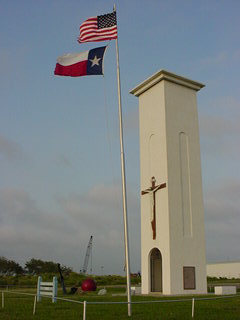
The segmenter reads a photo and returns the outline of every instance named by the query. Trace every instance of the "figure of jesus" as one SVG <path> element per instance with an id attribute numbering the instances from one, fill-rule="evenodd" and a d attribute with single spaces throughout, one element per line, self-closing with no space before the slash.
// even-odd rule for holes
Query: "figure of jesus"
<path id="1" fill-rule="evenodd" d="M 166 183 L 160 184 L 161 185 L 156 185 L 156 180 L 154 176 L 151 179 L 151 187 L 141 192 L 141 195 L 149 194 L 150 195 L 151 209 L 151 223 L 153 234 L 153 238 L 155 241 L 156 237 L 156 216 L 155 199 L 155 194 L 158 190 L 166 187 Z"/>

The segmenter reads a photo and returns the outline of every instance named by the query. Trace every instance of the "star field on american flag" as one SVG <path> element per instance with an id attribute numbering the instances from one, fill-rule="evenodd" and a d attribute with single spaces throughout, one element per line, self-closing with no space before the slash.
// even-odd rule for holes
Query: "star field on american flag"
<path id="1" fill-rule="evenodd" d="M 97 17 L 98 23 L 98 29 L 99 29 L 115 26 L 117 24 L 116 17 L 116 12 L 113 12 L 113 13 L 101 15 Z"/>

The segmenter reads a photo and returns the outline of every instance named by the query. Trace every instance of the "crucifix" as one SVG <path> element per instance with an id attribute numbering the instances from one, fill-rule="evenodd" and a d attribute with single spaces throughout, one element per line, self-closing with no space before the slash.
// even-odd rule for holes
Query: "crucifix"
<path id="1" fill-rule="evenodd" d="M 155 194 L 158 190 L 166 187 L 166 183 L 160 184 L 161 185 L 156 185 L 156 180 L 154 176 L 151 179 L 151 187 L 145 190 L 141 191 L 141 195 L 150 194 L 151 204 L 151 223 L 153 234 L 153 238 L 155 241 L 156 237 L 156 217 L 155 200 Z"/>

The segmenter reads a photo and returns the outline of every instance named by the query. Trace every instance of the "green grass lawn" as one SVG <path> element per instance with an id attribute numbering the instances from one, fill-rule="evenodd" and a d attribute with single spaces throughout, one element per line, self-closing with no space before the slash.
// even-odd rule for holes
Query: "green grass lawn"
<path id="1" fill-rule="evenodd" d="M 59 320 L 64 319 L 70 320 L 77 319 L 82 319 L 83 312 L 83 308 L 82 304 L 63 301 L 59 301 L 54 305 L 49 298 L 43 298 L 41 302 L 37 303 L 35 316 L 33 313 L 34 296 L 27 296 L 5 292 L 5 305 L 3 310 L 1 307 L 1 298 L 0 301 L 0 320 L 24 320 L 33 319 L 38 320 L 55 319 Z M 131 319 L 145 320 L 172 319 L 183 320 L 192 319 L 191 315 L 192 301 L 186 301 L 184 302 L 168 302 L 145 304 L 136 304 L 132 305 L 132 315 Z M 240 296 L 234 296 L 236 297 L 213 300 L 195 301 L 195 315 L 194 319 L 223 320 L 240 320 Z M 105 320 L 130 319 L 127 315 L 127 305 L 114 304 L 87 304 L 87 320 Z M 127 301 L 126 296 L 112 296 L 113 293 L 124 293 L 124 288 L 109 288 L 106 296 L 98 296 L 94 293 L 82 295 L 68 295 L 64 298 L 80 301 L 85 300 L 89 302 L 102 301 Z M 159 297 L 133 296 L 131 300 L 135 302 L 139 301 L 181 299 L 189 299 L 192 297 L 183 297 L 173 298 Z M 35 294 L 36 290 L 32 289 L 24 290 L 24 291 Z M 62 296 L 59 290 L 59 297 L 63 297 Z M 22 293 L 23 289 L 19 290 Z"/>

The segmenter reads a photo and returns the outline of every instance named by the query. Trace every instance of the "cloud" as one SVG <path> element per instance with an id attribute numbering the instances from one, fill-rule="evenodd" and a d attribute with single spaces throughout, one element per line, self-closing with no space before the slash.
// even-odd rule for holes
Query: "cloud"
<path id="1" fill-rule="evenodd" d="M 36 209 L 34 201 L 30 197 L 27 193 L 22 190 L 16 189 L 2 189 L 0 195 L 1 215 L 1 219 L 8 221 L 13 221 L 10 223 L 25 223 L 29 218 L 32 219 L 36 217 L 39 212 Z"/>
<path id="2" fill-rule="evenodd" d="M 210 66 L 221 65 L 223 62 L 227 61 L 227 57 L 228 59 L 226 52 L 219 52 L 217 55 L 213 56 L 206 57 L 201 60 L 200 61 L 200 65 L 205 66 L 205 67 Z"/>
<path id="3" fill-rule="evenodd" d="M 237 50 L 233 53 L 233 57 L 234 61 L 239 61 L 240 59 L 240 49 Z"/>
<path id="4" fill-rule="evenodd" d="M 47 260 L 58 261 L 66 265 L 74 267 L 75 270 L 79 270 L 83 263 L 87 245 L 90 235 L 93 235 L 93 271 L 97 273 L 101 271 L 101 265 L 106 273 L 123 273 L 124 260 L 123 237 L 123 229 L 121 201 L 121 188 L 117 185 L 98 185 L 82 194 L 58 195 L 55 200 L 58 207 L 55 212 L 44 211 L 26 191 L 18 189 L 0 189 L 0 236 L 1 248 L 0 255 L 6 256 L 22 263 L 33 257 Z M 130 191 L 128 201 L 131 212 L 130 225 L 135 226 L 132 231 L 133 244 L 131 246 L 135 252 L 139 251 L 139 236 L 140 224 L 138 211 L 136 210 L 138 201 Z M 133 262 L 133 267 L 135 271 L 139 269 L 139 254 Z"/>
<path id="5" fill-rule="evenodd" d="M 206 106 L 205 111 L 200 114 L 200 132 L 203 163 L 205 163 L 205 171 L 203 171 L 203 181 L 209 181 L 205 184 L 204 197 L 205 201 L 206 229 L 207 257 L 209 261 L 239 260 L 240 254 L 237 243 L 239 242 L 240 214 L 240 184 L 238 180 L 239 172 L 239 163 L 240 151 L 238 147 L 239 143 L 240 127 L 238 121 L 240 114 L 240 102 L 232 97 L 223 97 L 210 101 Z"/>
<path id="6" fill-rule="evenodd" d="M 121 199 L 121 189 L 120 185 L 111 185 L 107 186 L 103 185 L 99 185 L 94 187 L 83 195 L 79 195 L 73 194 L 68 196 L 58 198 L 59 205 L 65 214 L 73 219 L 74 223 L 79 223 L 79 231 L 85 233 L 87 229 L 89 234 L 96 234 L 100 235 L 100 243 L 108 247 L 122 247 L 123 235 L 123 217 Z M 128 191 L 128 206 L 132 212 L 131 220 L 139 219 L 138 210 L 138 200 L 135 195 Z"/>
<path id="7" fill-rule="evenodd" d="M 93 272 L 101 274 L 101 266 L 104 266 L 104 273 L 123 273 L 124 260 L 123 231 L 123 222 L 121 200 L 121 185 L 97 185 L 81 194 L 58 195 L 55 199 L 58 208 L 53 212 L 43 210 L 26 191 L 19 189 L 0 189 L 0 235 L 1 249 L 0 254 L 17 261 L 23 263 L 32 257 L 59 262 L 72 267 L 76 270 L 81 269 L 90 235 L 93 235 Z M 205 195 L 205 216 L 207 251 L 207 257 L 209 261 L 216 261 L 229 259 L 236 260 L 240 256 L 239 239 L 240 215 L 239 211 L 240 205 L 240 182 L 231 180 L 217 188 L 206 190 Z M 140 268 L 140 215 L 139 200 L 131 190 L 128 193 L 128 208 L 131 264 L 132 270 L 137 272 Z"/>
<path id="8" fill-rule="evenodd" d="M 240 103 L 231 97 L 222 97 L 221 99 L 215 100 L 208 103 L 205 113 L 201 113 L 199 118 L 200 128 L 200 134 L 202 141 L 202 145 L 203 151 L 210 155 L 229 155 L 231 158 L 233 154 L 239 156 L 239 151 L 236 147 L 238 143 L 240 131 L 239 121 L 240 113 Z"/>
<path id="9" fill-rule="evenodd" d="M 218 261 L 230 259 L 233 260 L 239 260 L 240 254 L 240 250 L 238 245 L 240 238 L 239 229 L 240 231 L 240 181 L 230 180 L 223 184 L 207 191 L 205 195 L 205 208 L 206 230 L 207 254 L 208 260 L 213 261 Z"/>
<path id="10" fill-rule="evenodd" d="M 1 47 L 0 56 L 0 79 L 1 87 L 7 88 L 11 90 L 13 93 L 13 89 L 16 84 L 19 88 L 19 80 L 22 84 L 23 83 L 25 79 L 26 69 L 25 64 L 26 66 L 26 55 L 28 51 L 28 47 L 24 45 L 23 45 L 16 47 L 14 51 L 10 48 L 6 47 Z"/>
<path id="11" fill-rule="evenodd" d="M 11 51 L 5 48 L 2 48 L 0 54 L 0 74 L 3 75 L 7 75 L 12 72 L 13 72 L 14 68 L 12 61 L 13 61 Z"/>
<path id="12" fill-rule="evenodd" d="M 24 262 L 31 257 L 35 257 L 50 260 L 60 260 L 68 262 L 70 259 L 68 252 L 66 255 L 65 249 L 71 251 L 71 245 L 75 250 L 75 241 L 71 235 L 77 231 L 73 224 L 65 216 L 58 213 L 48 212 L 43 211 L 36 203 L 26 191 L 18 189 L 0 189 L 0 231 L 1 255 L 14 257 L 17 261 Z"/>
<path id="13" fill-rule="evenodd" d="M 59 262 L 72 267 L 77 271 L 82 268 L 88 242 L 90 235 L 93 235 L 93 272 L 101 274 L 101 266 L 104 266 L 104 273 L 123 273 L 124 260 L 123 221 L 121 198 L 121 186 L 117 185 L 98 185 L 80 194 L 59 195 L 55 198 L 56 208 L 53 212 L 43 210 L 33 198 L 25 190 L 10 188 L 0 189 L 0 241 L 1 245 L 0 254 L 9 258 L 14 259 L 22 264 L 32 257 Z M 240 183 L 236 180 L 229 180 L 223 184 L 205 191 L 205 217 L 207 252 L 208 261 L 217 261 L 229 259 L 238 260 L 240 255 L 239 242 L 240 214 Z M 140 267 L 140 216 L 139 199 L 130 189 L 128 193 L 128 210 L 130 243 L 131 265 L 133 271 L 138 271 Z"/>
<path id="14" fill-rule="evenodd" d="M 139 118 L 138 109 L 135 109 L 127 114 L 124 119 L 124 128 L 127 132 L 131 132 L 138 133 L 139 127 Z"/>
<path id="15" fill-rule="evenodd" d="M 237 119 L 231 118 L 232 119 L 227 119 L 224 117 L 220 115 L 202 115 L 200 120 L 202 133 L 207 136 L 211 138 L 221 138 L 224 136 L 231 136 L 237 134 L 239 134 L 240 130 Z"/>
<path id="16" fill-rule="evenodd" d="M 61 166 L 67 168 L 71 168 L 73 167 L 72 163 L 69 158 L 70 157 L 65 156 L 67 155 L 61 154 L 56 158 L 56 163 Z"/>
<path id="17" fill-rule="evenodd" d="M 18 144 L 14 141 L 7 138 L 2 135 L 0 135 L 0 156 L 1 156 L 7 160 L 11 161 L 15 161 L 21 159 L 23 156 L 23 151 L 19 144 Z"/>

